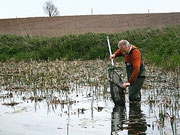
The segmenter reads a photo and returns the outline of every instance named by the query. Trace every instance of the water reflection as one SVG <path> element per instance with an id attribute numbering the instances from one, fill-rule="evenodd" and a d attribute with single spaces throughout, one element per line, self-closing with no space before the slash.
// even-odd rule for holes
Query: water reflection
<path id="1" fill-rule="evenodd" d="M 111 135 L 118 135 L 119 132 L 123 131 L 124 127 L 123 129 L 123 125 L 126 120 L 126 109 L 124 105 L 122 106 L 116 105 L 113 109 L 112 115 L 111 128 Z"/>
<path id="2" fill-rule="evenodd" d="M 112 115 L 111 128 L 111 135 L 116 135 L 123 134 L 134 135 L 136 134 L 141 135 L 145 135 L 147 130 L 147 123 L 145 117 L 145 116 L 142 112 L 141 107 L 141 103 L 137 102 L 134 102 L 129 104 L 129 116 L 128 119 L 126 114 L 128 113 L 126 110 L 126 106 L 118 106 L 116 105 L 113 109 Z"/>
<path id="3" fill-rule="evenodd" d="M 146 133 L 147 127 L 147 123 L 145 117 L 145 116 L 142 112 L 141 107 L 141 103 L 137 102 L 132 102 L 134 103 L 130 103 L 129 108 L 129 116 L 128 131 L 128 135 L 132 135 L 136 134 L 141 135 L 145 135 Z"/>

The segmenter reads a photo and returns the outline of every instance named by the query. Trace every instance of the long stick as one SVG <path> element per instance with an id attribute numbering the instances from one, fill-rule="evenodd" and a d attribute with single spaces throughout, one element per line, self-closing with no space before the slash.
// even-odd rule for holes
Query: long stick
<path id="1" fill-rule="evenodd" d="M 107 37 L 108 46 L 109 50 L 110 56 L 112 56 L 112 53 L 110 43 L 108 35 Z M 111 61 L 112 66 L 114 66 L 114 62 L 112 58 Z"/>

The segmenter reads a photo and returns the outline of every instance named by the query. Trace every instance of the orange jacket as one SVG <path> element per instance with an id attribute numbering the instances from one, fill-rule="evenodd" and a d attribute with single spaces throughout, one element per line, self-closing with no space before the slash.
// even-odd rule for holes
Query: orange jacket
<path id="1" fill-rule="evenodd" d="M 140 68 L 142 64 L 141 53 L 138 49 L 134 49 L 132 52 L 130 51 L 129 55 L 125 56 L 125 63 L 129 63 L 132 64 L 133 68 L 133 71 L 128 81 L 130 84 L 131 85 L 133 85 L 136 81 L 137 78 L 140 71 Z M 115 57 L 122 56 L 121 51 L 120 53 L 120 49 L 119 49 L 114 53 Z M 132 49 L 137 47 L 133 45 L 132 44 Z"/>

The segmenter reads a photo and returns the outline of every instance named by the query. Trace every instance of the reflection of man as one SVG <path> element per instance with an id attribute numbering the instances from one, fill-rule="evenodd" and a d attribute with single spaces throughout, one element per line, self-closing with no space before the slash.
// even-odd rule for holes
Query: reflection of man
<path id="1" fill-rule="evenodd" d="M 139 103 L 133 102 L 135 103 L 130 103 L 129 117 L 128 130 L 128 135 L 136 135 L 136 134 L 140 135 L 144 135 L 147 133 L 145 133 L 147 129 L 147 124 L 145 119 L 145 115 L 143 113 L 142 115 L 141 104 Z"/>
<path id="2" fill-rule="evenodd" d="M 126 112 L 125 114 L 126 111 L 125 106 L 120 106 L 116 105 L 113 109 L 112 115 L 111 128 L 111 135 L 116 135 L 121 131 L 123 130 L 123 124 L 125 120 L 125 116 Z"/>

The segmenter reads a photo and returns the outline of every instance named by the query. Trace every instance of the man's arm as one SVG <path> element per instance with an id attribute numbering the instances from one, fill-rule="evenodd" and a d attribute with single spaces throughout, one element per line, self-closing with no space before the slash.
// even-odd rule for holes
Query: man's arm
<path id="1" fill-rule="evenodd" d="M 119 49 L 112 55 L 115 55 L 115 57 L 122 56 L 120 49 Z"/>
<path id="2" fill-rule="evenodd" d="M 119 48 L 111 57 L 110 55 L 110 59 L 114 59 L 119 56 L 123 56 L 121 54 L 121 52 Z"/>

